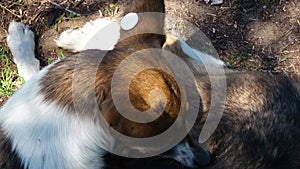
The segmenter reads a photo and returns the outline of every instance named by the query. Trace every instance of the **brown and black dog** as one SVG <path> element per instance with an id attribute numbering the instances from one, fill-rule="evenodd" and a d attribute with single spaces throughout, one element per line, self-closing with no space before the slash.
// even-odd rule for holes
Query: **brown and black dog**
<path id="1" fill-rule="evenodd" d="M 243 72 L 236 72 L 225 69 L 225 76 L 211 75 L 198 71 L 200 66 L 209 66 L 218 68 L 223 68 L 222 62 L 211 57 L 212 62 L 198 63 L 185 46 L 183 41 L 161 34 L 150 32 L 163 32 L 164 15 L 140 15 L 139 23 L 130 31 L 120 30 L 120 40 L 111 51 L 87 50 L 61 60 L 45 68 L 35 75 L 1 108 L 0 115 L 1 132 L 0 153 L 0 168 L 5 169 L 88 169 L 146 169 L 151 168 L 172 169 L 188 167 L 193 168 L 225 169 L 234 168 L 257 169 L 300 169 L 300 107 L 299 84 L 297 80 L 278 75 Z M 146 158 L 128 158 L 115 155 L 108 152 L 120 146 L 126 151 L 147 151 L 147 146 L 134 148 L 120 145 L 124 141 L 110 133 L 112 129 L 124 135 L 134 138 L 145 138 L 162 134 L 176 122 L 182 107 L 195 110 L 196 123 L 186 136 L 173 148 L 157 156 Z M 164 70 L 172 70 L 172 65 L 164 61 L 157 60 L 157 56 L 163 58 L 164 54 L 161 50 L 172 52 L 189 66 L 195 78 L 193 82 L 188 78 L 186 90 L 196 86 L 197 97 L 200 101 L 197 106 L 191 102 L 183 102 L 185 94 L 180 85 L 172 75 Z M 212 102 L 212 90 L 224 89 L 223 84 L 216 84 L 212 89 L 212 78 L 220 78 L 226 81 L 226 96 L 220 95 L 220 100 L 224 100 L 224 104 L 219 105 L 223 110 L 223 115 L 215 131 L 203 145 L 198 144 L 198 138 L 208 117 Z M 121 86 L 117 90 L 117 94 L 121 97 L 127 93 L 130 101 L 134 108 L 142 112 L 152 108 L 159 114 L 158 118 L 149 123 L 141 123 L 125 118 L 118 109 L 114 102 L 112 89 L 114 80 Z M 165 8 L 163 0 L 133 0 L 123 14 L 134 12 L 151 12 L 164 13 Z M 117 73 L 120 79 L 114 79 L 115 73 L 120 65 L 131 55 L 135 55 L 131 61 Z M 182 119 L 177 128 L 185 128 L 187 123 L 194 125 L 193 121 Z M 136 69 L 144 68 L 148 68 L 138 72 L 132 79 L 129 73 Z M 122 79 L 131 79 L 128 88 L 122 88 L 123 83 Z M 158 93 L 153 96 L 154 89 L 163 92 L 164 97 Z M 145 49 L 162 49 L 149 52 Z M 15 22 L 10 28 L 18 27 Z M 144 114 L 151 117 L 157 114 Z M 161 107 L 165 107 L 160 115 Z M 106 123 L 110 126 L 106 127 L 102 123 Z M 213 115 L 210 120 L 215 120 Z"/>

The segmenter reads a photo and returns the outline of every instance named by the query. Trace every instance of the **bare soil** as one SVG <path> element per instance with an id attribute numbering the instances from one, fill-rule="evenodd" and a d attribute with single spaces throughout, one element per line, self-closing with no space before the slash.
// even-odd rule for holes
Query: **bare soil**
<path id="1" fill-rule="evenodd" d="M 167 14 L 182 18 L 192 23 L 200 29 L 212 42 L 222 60 L 229 66 L 235 69 L 279 73 L 289 76 L 298 77 L 300 74 L 300 0 L 225 0 L 223 4 L 216 6 L 212 6 L 201 0 L 165 0 Z M 13 20 L 22 22 L 28 25 L 35 32 L 37 48 L 36 49 L 36 55 L 44 67 L 50 60 L 58 58 L 58 49 L 55 45 L 53 39 L 59 35 L 62 31 L 76 26 L 80 26 L 85 22 L 98 17 L 111 16 L 113 12 L 120 12 L 123 8 L 124 0 L 52 0 L 63 8 L 60 8 L 47 0 L 1 0 L 0 5 L 0 45 L 6 45 L 5 39 L 9 22 Z M 64 9 L 69 9 L 82 15 L 79 17 L 74 17 Z M 112 11 L 110 9 L 109 4 L 116 4 Z M 101 10 L 102 16 L 98 11 Z"/>

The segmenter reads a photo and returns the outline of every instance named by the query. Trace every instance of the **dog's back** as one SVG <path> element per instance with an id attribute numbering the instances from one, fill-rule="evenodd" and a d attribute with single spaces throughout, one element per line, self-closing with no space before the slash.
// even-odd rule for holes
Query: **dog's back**
<path id="1" fill-rule="evenodd" d="M 280 75 L 274 75 L 267 73 L 233 72 L 235 73 L 228 73 L 226 78 L 227 82 L 227 91 L 225 107 L 222 118 L 216 130 L 207 142 L 207 146 L 216 157 L 208 168 L 217 169 L 237 168 L 254 169 L 280 169 L 284 168 L 289 169 L 298 169 L 300 166 L 300 143 L 300 99 L 298 91 L 294 80 Z M 202 77 L 198 82 L 202 87 L 200 91 L 204 103 L 204 107 L 209 107 L 210 97 L 210 84 L 205 82 Z M 204 109 L 204 116 L 201 121 L 191 134 L 199 136 L 199 134 L 207 115 Z"/>

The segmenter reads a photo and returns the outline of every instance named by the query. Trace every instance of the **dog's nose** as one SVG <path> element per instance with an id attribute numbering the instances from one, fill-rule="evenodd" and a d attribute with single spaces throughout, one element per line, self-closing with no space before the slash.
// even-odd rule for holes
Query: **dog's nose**
<path id="1" fill-rule="evenodd" d="M 194 160 L 194 162 L 197 167 L 201 167 L 206 166 L 212 161 L 212 155 L 209 151 L 205 150 L 201 150 L 200 152 L 196 152 L 195 155 L 196 156 Z"/>

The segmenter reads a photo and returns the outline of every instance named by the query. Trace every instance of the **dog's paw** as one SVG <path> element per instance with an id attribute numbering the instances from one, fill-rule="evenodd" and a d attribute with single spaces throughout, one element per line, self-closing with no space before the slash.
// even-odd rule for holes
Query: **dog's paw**
<path id="1" fill-rule="evenodd" d="M 15 58 L 14 58 L 16 61 L 21 60 L 22 62 L 22 58 L 26 56 L 23 55 L 28 55 L 32 56 L 32 54 L 34 54 L 35 43 L 34 42 L 34 36 L 33 32 L 29 30 L 29 28 L 22 23 L 12 21 L 9 26 L 7 40 L 8 45 L 11 51 Z"/>
<path id="2" fill-rule="evenodd" d="M 89 49 L 112 50 L 114 46 L 117 42 L 119 38 L 120 34 L 120 27 L 118 23 L 104 19 L 99 19 L 92 21 L 88 22 L 82 27 L 78 29 L 73 30 L 71 29 L 63 32 L 55 41 L 57 45 L 58 46 L 71 51 L 76 52 L 85 50 Z"/>
<path id="3" fill-rule="evenodd" d="M 25 81 L 29 80 L 31 76 L 35 74 L 39 71 L 40 67 L 39 61 L 35 58 L 34 51 L 35 46 L 34 39 L 34 33 L 26 26 L 22 23 L 12 21 L 9 26 L 7 40 L 8 46 L 10 49 L 14 58 L 14 62 L 16 63 L 18 70 L 19 74 L 23 77 Z"/>

